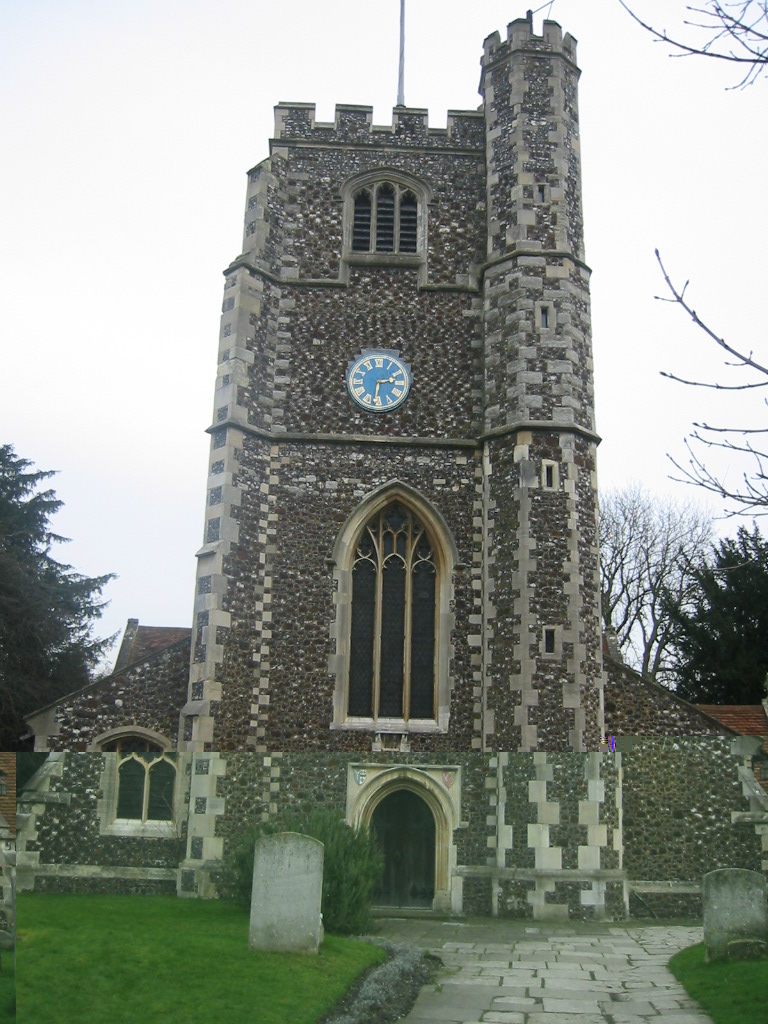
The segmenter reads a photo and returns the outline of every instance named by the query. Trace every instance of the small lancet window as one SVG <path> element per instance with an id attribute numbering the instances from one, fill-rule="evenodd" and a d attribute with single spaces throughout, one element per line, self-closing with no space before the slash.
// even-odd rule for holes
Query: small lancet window
<path id="1" fill-rule="evenodd" d="M 347 715 L 360 718 L 435 719 L 436 566 L 432 547 L 425 528 L 405 505 L 394 503 L 375 515 L 365 526 L 358 540 L 352 574 L 352 603 Z"/>
<path id="2" fill-rule="evenodd" d="M 542 305 L 540 311 L 540 323 L 542 329 L 547 329 L 549 326 L 549 307 Z"/>

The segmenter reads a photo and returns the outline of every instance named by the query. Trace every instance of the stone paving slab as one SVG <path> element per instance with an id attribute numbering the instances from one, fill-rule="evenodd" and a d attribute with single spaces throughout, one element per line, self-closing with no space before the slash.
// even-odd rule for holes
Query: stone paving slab
<path id="1" fill-rule="evenodd" d="M 383 933 L 392 940 L 412 944 L 440 957 L 445 965 L 433 984 L 425 986 L 403 1024 L 560 1024 L 663 1024 L 691 1024 L 712 1024 L 711 1019 L 689 997 L 665 966 L 675 952 L 702 941 L 702 928 L 683 925 L 537 924 L 515 921 L 440 921 L 424 918 L 388 918 L 381 921 Z"/>

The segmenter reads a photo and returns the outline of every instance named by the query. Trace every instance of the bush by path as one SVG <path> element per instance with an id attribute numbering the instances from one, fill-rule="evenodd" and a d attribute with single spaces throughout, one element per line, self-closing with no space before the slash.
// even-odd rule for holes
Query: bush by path
<path id="1" fill-rule="evenodd" d="M 284 831 L 298 832 L 310 836 L 324 843 L 322 910 L 324 926 L 327 932 L 344 935 L 367 933 L 371 927 L 371 907 L 374 890 L 384 868 L 384 860 L 374 833 L 365 828 L 356 830 L 347 825 L 338 812 L 319 811 L 302 818 L 291 818 L 256 824 L 246 828 L 239 842 L 234 844 L 224 860 L 220 888 L 223 893 L 245 908 L 250 908 L 255 844 L 258 838 Z"/>

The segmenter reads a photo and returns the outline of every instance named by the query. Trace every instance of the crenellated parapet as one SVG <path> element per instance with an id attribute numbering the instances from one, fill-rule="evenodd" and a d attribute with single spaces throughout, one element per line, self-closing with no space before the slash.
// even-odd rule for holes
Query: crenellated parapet
<path id="1" fill-rule="evenodd" d="M 428 110 L 420 108 L 398 107 L 393 109 L 392 125 L 377 125 L 373 123 L 373 106 L 336 104 L 334 122 L 320 122 L 316 120 L 316 106 L 312 103 L 280 103 L 275 108 L 275 135 L 272 148 L 286 142 L 305 141 L 316 145 L 343 144 L 358 144 L 375 146 L 447 148 L 466 148 L 483 150 L 485 145 L 483 114 L 477 111 L 449 111 L 446 128 L 429 127 Z"/>
<path id="2" fill-rule="evenodd" d="M 542 35 L 537 36 L 533 29 L 532 16 L 529 11 L 529 17 L 517 19 L 507 25 L 507 38 L 503 43 L 498 31 L 491 34 L 484 40 L 484 51 L 481 63 L 485 69 L 493 60 L 506 58 L 511 52 L 528 49 L 562 54 L 575 64 L 577 40 L 568 33 L 563 36 L 561 27 L 556 21 L 544 20 Z"/>

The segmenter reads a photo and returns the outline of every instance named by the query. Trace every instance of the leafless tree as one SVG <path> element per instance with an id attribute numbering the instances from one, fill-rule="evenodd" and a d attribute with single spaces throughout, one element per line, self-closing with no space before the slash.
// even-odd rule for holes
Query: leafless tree
<path id="1" fill-rule="evenodd" d="M 675 628 L 668 611 L 670 602 L 677 606 L 688 607 L 694 594 L 696 582 L 694 570 L 711 556 L 713 535 L 711 515 L 698 506 L 654 497 L 636 483 L 623 489 L 603 491 L 600 503 L 600 542 L 603 627 L 614 632 L 625 661 L 644 675 L 666 685 L 673 684 L 675 660 Z"/>
<path id="2" fill-rule="evenodd" d="M 688 454 L 687 466 L 669 455 L 678 475 L 672 479 L 698 486 L 721 497 L 727 504 L 727 514 L 752 516 L 768 514 L 768 427 L 720 426 L 705 422 L 694 422 L 692 434 L 685 441 Z M 662 376 L 686 385 L 722 392 L 760 392 L 768 387 L 768 367 L 755 358 L 753 352 L 736 349 L 704 322 L 686 300 L 685 294 L 689 281 L 680 288 L 673 283 L 656 249 L 656 254 L 669 294 L 655 298 L 679 305 L 707 337 L 724 351 L 726 367 L 748 376 L 735 383 L 727 384 L 717 381 L 697 380 L 662 371 Z M 709 467 L 706 461 L 706 452 L 718 450 L 747 462 L 747 468 L 731 484 L 726 475 Z M 763 412 L 768 406 L 768 398 L 762 397 Z"/>
<path id="3" fill-rule="evenodd" d="M 741 65 L 745 73 L 735 87 L 744 87 L 753 83 L 768 65 L 768 0 L 705 0 L 699 5 L 685 5 L 686 15 L 679 30 L 670 34 L 666 28 L 660 28 L 643 20 L 625 0 L 618 0 L 630 16 L 657 40 L 669 46 L 676 56 L 703 56 Z"/>

